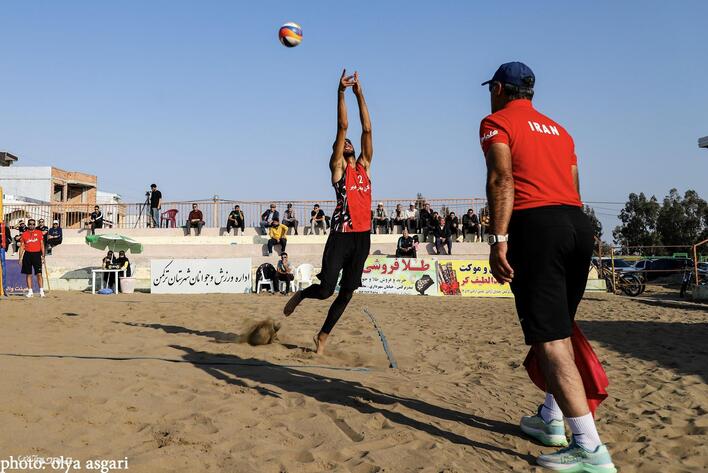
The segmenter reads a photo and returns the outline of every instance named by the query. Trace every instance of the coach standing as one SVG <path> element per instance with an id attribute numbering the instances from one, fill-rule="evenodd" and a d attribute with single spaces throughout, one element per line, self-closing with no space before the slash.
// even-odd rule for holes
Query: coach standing
<path id="1" fill-rule="evenodd" d="M 558 471 L 590 471 L 601 473 L 616 471 L 606 447 L 602 444 L 589 409 L 582 380 L 574 361 L 570 338 L 576 309 L 584 293 L 593 247 L 593 231 L 589 221 L 582 211 L 577 166 L 573 140 L 563 127 L 535 110 L 532 104 L 535 77 L 530 68 L 519 62 L 510 62 L 499 67 L 492 79 L 481 85 L 489 85 L 492 114 L 483 119 L 480 126 L 480 140 L 487 163 L 487 193 L 491 214 L 488 242 L 491 246 L 490 265 L 494 277 L 500 282 L 510 282 L 526 344 L 531 345 L 539 358 L 549 391 L 536 415 L 522 417 L 521 429 L 547 446 L 567 446 L 563 414 L 573 434 L 570 446 L 556 453 L 543 455 L 538 458 L 539 465 Z"/>
<path id="2" fill-rule="evenodd" d="M 29 298 L 33 297 L 32 272 L 36 275 L 38 284 L 40 297 L 45 297 L 43 289 L 42 267 L 45 256 L 45 251 L 44 240 L 42 232 L 35 228 L 35 219 L 28 219 L 28 230 L 22 233 L 20 239 L 21 245 L 18 262 L 21 264 L 21 273 L 26 275 L 28 291 L 27 296 Z"/>

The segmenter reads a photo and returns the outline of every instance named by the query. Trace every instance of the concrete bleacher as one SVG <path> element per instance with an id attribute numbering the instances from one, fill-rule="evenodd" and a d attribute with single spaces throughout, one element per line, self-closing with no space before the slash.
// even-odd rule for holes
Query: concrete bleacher
<path id="1" fill-rule="evenodd" d="M 254 268 L 265 262 L 276 263 L 281 247 L 276 246 L 272 256 L 267 255 L 267 237 L 259 234 L 256 228 L 247 228 L 242 236 L 227 235 L 224 228 L 203 228 L 200 236 L 187 236 L 183 228 L 144 229 L 97 230 L 97 234 L 104 233 L 117 233 L 134 239 L 143 244 L 143 252 L 139 254 L 128 254 L 139 288 L 150 288 L 150 260 L 176 258 L 234 258 L 251 257 Z M 85 242 L 87 231 L 65 229 L 63 243 L 54 249 L 53 254 L 47 257 L 47 265 L 52 289 L 68 289 L 83 290 L 90 286 L 90 269 L 99 267 L 106 252 L 89 247 Z M 322 234 L 305 235 L 299 230 L 300 236 L 289 235 L 286 249 L 293 264 L 309 263 L 319 270 L 323 251 L 328 235 Z M 453 253 L 449 259 L 488 259 L 489 250 L 487 243 L 459 242 L 453 244 Z M 399 234 L 374 234 L 372 238 L 370 255 L 394 256 Z M 418 258 L 434 255 L 434 245 L 429 242 L 419 246 Z"/>

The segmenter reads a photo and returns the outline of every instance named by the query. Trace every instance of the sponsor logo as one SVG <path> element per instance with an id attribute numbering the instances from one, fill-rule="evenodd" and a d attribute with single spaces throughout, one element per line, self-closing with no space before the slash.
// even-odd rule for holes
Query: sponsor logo
<path id="1" fill-rule="evenodd" d="M 487 133 L 486 133 L 481 136 L 480 141 L 482 143 L 489 139 L 499 134 L 498 130 L 492 130 Z"/>

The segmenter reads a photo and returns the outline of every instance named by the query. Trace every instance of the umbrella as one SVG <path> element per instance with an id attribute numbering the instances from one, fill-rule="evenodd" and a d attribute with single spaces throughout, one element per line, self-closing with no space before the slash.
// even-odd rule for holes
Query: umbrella
<path id="1" fill-rule="evenodd" d="M 115 252 L 124 251 L 129 251 L 134 254 L 141 253 L 143 249 L 142 244 L 128 237 L 116 234 L 103 234 L 99 235 L 89 235 L 85 237 L 86 243 L 93 248 L 101 250 L 111 250 Z"/>

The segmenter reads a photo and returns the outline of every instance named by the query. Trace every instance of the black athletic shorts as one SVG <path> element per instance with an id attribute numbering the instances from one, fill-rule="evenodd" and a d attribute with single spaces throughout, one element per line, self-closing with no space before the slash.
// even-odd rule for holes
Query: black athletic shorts
<path id="1" fill-rule="evenodd" d="M 328 289 L 334 290 L 337 284 L 338 277 L 341 269 L 342 275 L 339 288 L 354 291 L 362 285 L 361 278 L 364 266 L 370 250 L 371 234 L 369 230 L 365 232 L 330 232 L 323 254 L 321 271 L 318 276 L 322 286 Z"/>
<path id="2" fill-rule="evenodd" d="M 570 337 L 576 311 L 585 290 L 594 244 L 593 230 L 590 221 L 580 207 L 566 206 L 547 206 L 513 212 L 509 228 L 508 260 L 514 270 L 514 276 L 511 286 L 521 327 L 528 345 L 562 339 Z"/>
<path id="3" fill-rule="evenodd" d="M 34 274 L 42 274 L 42 265 L 41 252 L 29 252 L 25 251 L 23 255 L 22 266 L 21 273 L 31 275 L 34 268 Z"/>

